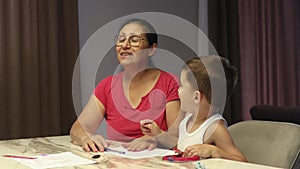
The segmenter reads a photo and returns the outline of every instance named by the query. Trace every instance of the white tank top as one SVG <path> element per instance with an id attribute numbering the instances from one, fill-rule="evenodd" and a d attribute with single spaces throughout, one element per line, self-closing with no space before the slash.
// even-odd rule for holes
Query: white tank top
<path id="1" fill-rule="evenodd" d="M 186 129 L 187 124 L 188 120 L 192 117 L 192 114 L 188 114 L 181 122 L 179 128 L 179 137 L 177 147 L 179 150 L 183 152 L 185 149 L 187 147 L 191 145 L 198 144 L 203 144 L 204 140 L 204 135 L 208 127 L 214 122 L 218 120 L 224 120 L 226 126 L 227 124 L 227 123 L 225 119 L 223 118 L 221 114 L 217 113 L 210 117 L 201 124 L 200 127 L 193 132 L 192 133 L 188 133 Z"/>

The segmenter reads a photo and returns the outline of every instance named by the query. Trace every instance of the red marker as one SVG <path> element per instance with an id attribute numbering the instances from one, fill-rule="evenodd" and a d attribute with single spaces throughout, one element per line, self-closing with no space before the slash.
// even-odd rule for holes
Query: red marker
<path id="1" fill-rule="evenodd" d="M 28 157 L 24 156 L 10 155 L 4 155 L 1 157 L 13 158 L 26 159 L 38 159 L 35 157 Z"/>

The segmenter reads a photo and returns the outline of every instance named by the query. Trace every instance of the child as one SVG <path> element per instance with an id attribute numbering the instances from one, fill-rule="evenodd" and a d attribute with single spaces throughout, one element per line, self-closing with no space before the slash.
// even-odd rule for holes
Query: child
<path id="1" fill-rule="evenodd" d="M 199 57 L 191 59 L 187 61 L 181 72 L 180 79 L 181 86 L 179 90 L 182 111 L 186 112 L 185 118 L 181 122 L 179 128 L 179 135 L 177 148 L 184 153 L 182 155 L 187 157 L 194 156 L 199 156 L 203 158 L 208 158 L 212 157 L 223 158 L 240 161 L 246 161 L 245 157 L 241 154 L 234 144 L 228 131 L 227 132 L 226 122 L 221 113 L 224 108 L 226 101 L 233 92 L 237 79 L 237 72 L 235 67 L 229 63 L 229 61 L 224 58 L 217 56 L 206 56 L 199 58 Z"/>
<path id="2" fill-rule="evenodd" d="M 188 60 L 181 71 L 180 80 L 181 86 L 178 91 L 180 96 L 182 113 L 180 115 L 184 119 L 180 122 L 179 129 L 179 136 L 177 140 L 177 148 L 182 152 L 184 157 L 199 156 L 202 158 L 224 158 L 239 161 L 246 161 L 245 157 L 240 152 L 235 146 L 227 129 L 225 120 L 221 114 L 224 108 L 226 101 L 230 96 L 232 94 L 237 81 L 237 72 L 235 67 L 230 64 L 228 60 L 219 56 L 205 56 L 200 58 L 198 57 Z M 139 151 L 146 148 L 151 149 L 160 145 L 169 148 L 174 146 L 167 145 L 175 139 L 171 139 L 178 133 L 169 131 L 153 138 L 146 138 L 138 139 L 129 144 L 125 145 L 128 150 Z M 149 129 L 148 134 L 153 131 L 157 131 L 158 126 L 152 123 L 142 127 Z"/>

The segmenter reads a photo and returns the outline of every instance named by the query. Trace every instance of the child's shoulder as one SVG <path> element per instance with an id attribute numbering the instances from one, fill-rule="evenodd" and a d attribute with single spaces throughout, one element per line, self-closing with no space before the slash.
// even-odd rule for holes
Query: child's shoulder
<path id="1" fill-rule="evenodd" d="M 205 134 L 205 140 L 211 140 L 210 142 L 214 142 L 213 139 L 214 140 L 219 137 L 225 135 L 223 134 L 228 133 L 227 129 L 227 125 L 226 121 L 225 121 L 222 119 L 218 119 L 214 121 L 209 125 Z"/>

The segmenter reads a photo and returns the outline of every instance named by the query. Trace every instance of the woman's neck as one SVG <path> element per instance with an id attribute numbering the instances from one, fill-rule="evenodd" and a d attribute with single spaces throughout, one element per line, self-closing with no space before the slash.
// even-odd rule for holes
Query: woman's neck
<path id="1" fill-rule="evenodd" d="M 124 66 L 124 78 L 128 79 L 132 79 L 134 77 L 140 76 L 150 67 L 146 65 L 127 65 L 129 66 Z"/>
<path id="2" fill-rule="evenodd" d="M 123 80 L 128 81 L 135 80 L 139 80 L 144 78 L 146 74 L 147 76 L 149 72 L 152 72 L 149 70 L 153 70 L 154 67 L 150 65 L 147 63 L 142 63 L 144 64 L 136 65 L 131 65 L 123 66 L 124 70 L 124 75 Z"/>

